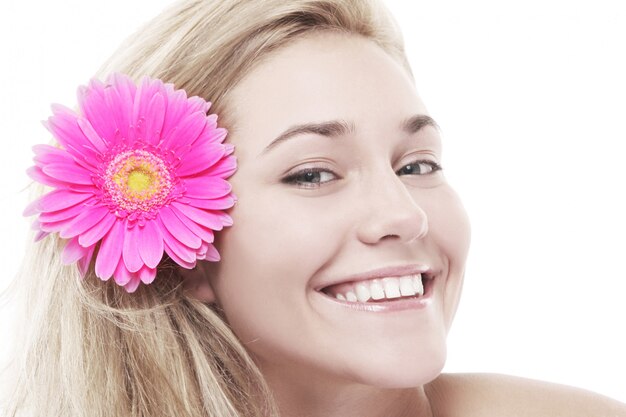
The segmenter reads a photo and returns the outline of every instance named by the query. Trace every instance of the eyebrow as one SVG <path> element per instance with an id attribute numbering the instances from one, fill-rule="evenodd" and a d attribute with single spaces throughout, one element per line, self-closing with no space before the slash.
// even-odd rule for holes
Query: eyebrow
<path id="1" fill-rule="evenodd" d="M 282 133 L 276 138 L 263 150 L 259 156 L 264 154 L 281 143 L 298 135 L 305 134 L 314 134 L 331 138 L 342 136 L 355 132 L 355 124 L 344 120 L 333 120 L 318 123 L 305 123 L 292 126 Z M 433 118 L 427 115 L 422 114 L 418 114 L 410 117 L 401 123 L 400 127 L 403 132 L 410 134 L 415 134 L 426 126 L 430 126 L 439 130 L 439 127 Z"/>

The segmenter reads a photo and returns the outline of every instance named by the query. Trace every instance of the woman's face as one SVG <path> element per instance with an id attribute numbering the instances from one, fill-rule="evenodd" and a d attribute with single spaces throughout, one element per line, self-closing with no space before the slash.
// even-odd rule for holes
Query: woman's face
<path id="1" fill-rule="evenodd" d="M 388 387 L 414 386 L 428 382 L 440 372 L 445 360 L 445 339 L 459 300 L 469 242 L 469 225 L 462 204 L 437 167 L 442 157 L 440 137 L 404 68 L 371 41 L 339 34 L 318 34 L 289 45 L 256 67 L 229 95 L 236 127 L 229 132 L 229 141 L 235 145 L 239 168 L 231 180 L 238 202 L 231 212 L 234 225 L 219 234 L 216 244 L 223 260 L 205 265 L 216 301 L 236 334 L 253 355 L 267 377 L 288 380 L 319 378 Z M 420 271 L 426 294 L 420 297 L 410 295 L 419 289 Z"/>

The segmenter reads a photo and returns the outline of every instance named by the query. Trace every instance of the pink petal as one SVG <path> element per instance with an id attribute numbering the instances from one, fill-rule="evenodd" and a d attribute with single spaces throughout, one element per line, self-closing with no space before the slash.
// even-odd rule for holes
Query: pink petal
<path id="1" fill-rule="evenodd" d="M 158 92 L 151 100 L 148 107 L 145 121 L 144 136 L 146 142 L 157 146 L 160 140 L 165 114 L 165 101 L 163 95 Z"/>
<path id="2" fill-rule="evenodd" d="M 195 267 L 196 266 L 196 262 L 195 260 L 191 261 L 188 261 L 183 259 L 179 257 L 175 251 L 173 251 L 165 242 L 164 246 L 164 250 L 173 261 L 182 267 L 186 268 L 187 269 L 191 269 Z"/>
<path id="3" fill-rule="evenodd" d="M 124 289 L 129 293 L 134 293 L 139 286 L 141 282 L 140 278 L 137 274 L 133 274 L 131 279 L 125 286 L 124 284 Z"/>
<path id="4" fill-rule="evenodd" d="M 95 151 L 85 146 L 90 143 L 84 135 L 77 122 L 78 115 L 68 108 L 58 104 L 52 104 L 52 108 L 54 115 L 47 120 L 47 122 L 43 122 L 44 126 L 50 131 L 64 148 L 71 154 L 76 157 L 85 160 L 91 160 L 97 157 Z"/>
<path id="5" fill-rule="evenodd" d="M 187 99 L 187 112 L 198 112 L 207 113 L 211 105 L 211 103 L 198 96 L 192 96 Z"/>
<path id="6" fill-rule="evenodd" d="M 226 196 L 216 199 L 204 199 L 186 198 L 184 201 L 185 202 L 190 205 L 201 209 L 214 210 L 223 210 L 228 209 L 234 206 L 234 198 L 230 196 Z M 179 201 L 183 202 L 180 198 Z"/>
<path id="7" fill-rule="evenodd" d="M 185 196 L 201 199 L 213 199 L 225 196 L 230 192 L 232 188 L 229 182 L 219 177 L 203 176 L 196 177 L 184 178 L 184 184 L 186 189 Z"/>
<path id="8" fill-rule="evenodd" d="M 136 87 L 132 79 L 127 75 L 119 73 L 113 73 L 107 79 L 107 84 L 104 89 L 105 99 L 111 111 L 113 118 L 120 133 L 121 137 L 132 140 L 136 138 L 130 136 L 131 131 L 129 128 L 135 122 L 132 118 L 133 104 L 136 91 Z"/>
<path id="9" fill-rule="evenodd" d="M 97 138 L 103 138 L 106 143 L 112 143 L 117 126 L 115 120 L 112 116 L 112 110 L 107 103 L 105 90 L 110 86 L 105 87 L 103 83 L 96 79 L 92 79 L 87 87 L 80 87 L 77 94 L 80 108 L 82 113 L 89 122 Z"/>
<path id="10" fill-rule="evenodd" d="M 85 248 L 80 245 L 77 238 L 68 240 L 66 244 L 61 255 L 61 260 L 63 264 L 68 265 L 73 263 L 86 256 L 89 251 L 89 248 Z"/>
<path id="11" fill-rule="evenodd" d="M 217 143 L 221 144 L 225 139 L 226 138 L 228 133 L 227 129 L 223 128 L 217 128 L 209 133 L 206 139 L 210 142 Z"/>
<path id="12" fill-rule="evenodd" d="M 90 143 L 98 152 L 102 154 L 106 152 L 108 148 L 107 142 L 97 133 L 88 119 L 82 118 L 78 118 L 77 122 L 81 130 Z"/>
<path id="13" fill-rule="evenodd" d="M 46 237 L 46 236 L 50 234 L 49 232 L 39 231 L 35 236 L 34 241 L 37 242 L 41 240 Z"/>
<path id="14" fill-rule="evenodd" d="M 162 223 L 171 234 L 173 236 L 184 245 L 193 249 L 198 249 L 201 244 L 201 239 L 185 226 L 169 207 L 165 206 L 160 209 L 159 216 Z"/>
<path id="15" fill-rule="evenodd" d="M 182 177 L 190 175 L 196 174 L 209 168 L 222 158 L 224 154 L 224 147 L 219 144 L 204 144 L 201 146 L 193 147 L 193 151 L 182 159 L 181 165 L 178 169 L 177 174 Z"/>
<path id="16" fill-rule="evenodd" d="M 108 208 L 101 206 L 91 207 L 85 209 L 82 213 L 72 220 L 72 222 L 68 225 L 66 229 L 60 232 L 60 237 L 65 238 L 71 238 L 80 234 L 90 229 L 104 218 L 109 212 Z"/>
<path id="17" fill-rule="evenodd" d="M 139 248 L 139 253 L 143 261 L 148 268 L 156 268 L 163 256 L 164 247 L 163 242 L 163 236 L 155 221 L 148 221 L 144 226 L 141 234 L 140 234 L 138 246 Z"/>
<path id="18" fill-rule="evenodd" d="M 237 168 L 237 160 L 235 156 L 230 156 L 223 159 L 208 170 L 204 175 L 208 175 L 223 178 L 227 178 L 231 176 L 235 172 Z"/>
<path id="19" fill-rule="evenodd" d="M 201 112 L 195 112 L 197 113 L 188 114 L 181 120 L 179 125 L 175 127 L 163 141 L 163 149 L 171 149 L 175 151 L 180 148 L 191 144 L 198 136 L 202 131 L 206 123 L 206 115 Z"/>
<path id="20" fill-rule="evenodd" d="M 68 187 L 68 184 L 62 181 L 53 178 L 45 174 L 40 167 L 36 166 L 32 166 L 25 171 L 29 177 L 34 180 L 44 185 L 56 188 Z"/>
<path id="21" fill-rule="evenodd" d="M 88 250 L 87 255 L 82 258 L 79 260 L 77 265 L 82 277 L 84 277 L 86 274 L 90 265 L 96 245 L 92 245 Z"/>
<path id="22" fill-rule="evenodd" d="M 139 240 L 139 236 L 141 232 L 138 226 L 132 227 L 126 230 L 123 245 L 123 252 L 122 252 L 125 265 L 128 270 L 133 273 L 138 271 L 144 264 L 140 256 L 138 246 L 140 242 Z"/>
<path id="23" fill-rule="evenodd" d="M 210 244 L 207 249 L 207 251 L 204 256 L 204 259 L 209 261 L 213 261 L 215 262 L 220 261 L 221 257 L 218 252 L 214 245 Z"/>
<path id="24" fill-rule="evenodd" d="M 143 76 L 135 93 L 132 116 L 131 120 L 135 130 L 136 139 L 140 138 L 144 139 L 146 138 L 145 131 L 145 123 L 148 116 L 148 109 L 154 95 L 159 92 L 162 82 L 158 80 L 153 80 L 146 76 Z"/>
<path id="25" fill-rule="evenodd" d="M 41 222 L 41 230 L 47 232 L 51 233 L 54 232 L 59 232 L 66 229 L 74 220 L 73 218 L 69 218 L 71 219 L 67 219 L 54 222 Z"/>
<path id="26" fill-rule="evenodd" d="M 124 240 L 125 222 L 122 220 L 117 220 L 114 224 L 107 235 L 103 239 L 98 252 L 96 260 L 95 269 L 96 275 L 103 280 L 108 280 L 112 275 L 121 259 L 121 254 Z"/>
<path id="27" fill-rule="evenodd" d="M 222 223 L 217 215 L 213 213 L 198 209 L 194 207 L 178 203 L 179 202 L 172 202 L 171 204 L 181 211 L 183 214 L 195 222 L 203 226 L 213 230 L 222 230 L 223 226 Z"/>
<path id="28" fill-rule="evenodd" d="M 171 257 L 170 251 L 175 254 L 177 258 L 181 260 L 186 263 L 192 263 L 196 260 L 195 254 L 195 250 L 188 247 L 183 244 L 170 233 L 165 226 L 162 225 L 162 221 L 159 219 L 157 220 L 160 222 L 161 230 L 164 240 L 164 247 L 166 251 L 170 257 L 175 260 L 173 255 Z M 170 252 L 167 252 L 168 247 Z M 176 261 L 177 263 L 182 264 Z"/>
<path id="29" fill-rule="evenodd" d="M 52 163 L 60 163 L 73 164 L 74 162 L 72 155 L 63 149 L 48 145 L 37 145 L 32 148 L 35 154 L 34 160 L 37 166 L 41 166 L 46 165 Z"/>
<path id="30" fill-rule="evenodd" d="M 149 284 L 153 282 L 156 276 L 157 271 L 156 268 L 149 268 L 145 266 L 138 271 L 138 273 L 139 279 L 145 284 Z"/>
<path id="31" fill-rule="evenodd" d="M 61 148 L 54 146 L 46 144 L 38 144 L 31 147 L 36 156 L 53 155 L 63 158 L 67 157 L 68 155 L 67 151 Z"/>
<path id="32" fill-rule="evenodd" d="M 44 211 L 49 212 L 62 210 L 73 206 L 86 200 L 93 195 L 90 193 L 79 193 L 63 189 L 58 189 L 46 194 L 28 205 L 24 211 L 24 215 L 29 216 Z"/>
<path id="33" fill-rule="evenodd" d="M 120 258 L 114 271 L 113 276 L 114 280 L 118 285 L 123 286 L 132 280 L 134 274 L 127 270 L 127 269 L 122 258 Z"/>
<path id="34" fill-rule="evenodd" d="M 82 246 L 88 247 L 96 243 L 102 239 L 110 230 L 113 225 L 117 219 L 114 215 L 106 215 L 103 220 L 97 223 L 91 228 L 78 236 L 79 242 Z"/>
<path id="35" fill-rule="evenodd" d="M 226 213 L 222 212 L 214 212 L 214 213 L 222 222 L 223 226 L 231 226 L 233 225 L 233 221 L 230 215 Z"/>
<path id="36" fill-rule="evenodd" d="M 42 222 L 55 222 L 74 218 L 85 211 L 85 202 L 82 202 L 74 206 L 58 211 L 41 213 L 39 216 L 39 220 Z"/>
<path id="37" fill-rule="evenodd" d="M 184 90 L 176 90 L 168 93 L 168 97 L 166 111 L 161 136 L 164 138 L 169 136 L 173 128 L 177 126 L 182 118 L 186 115 L 187 103 L 187 98 Z"/>
<path id="38" fill-rule="evenodd" d="M 203 227 L 192 221 L 179 210 L 171 205 L 171 210 L 175 213 L 178 219 L 190 230 L 204 241 L 209 243 L 214 241 L 214 235 L 212 230 Z"/>
<path id="39" fill-rule="evenodd" d="M 58 180 L 69 183 L 89 185 L 93 185 L 92 174 L 91 172 L 76 164 L 69 164 L 53 163 L 43 167 L 42 171 L 49 176 Z"/>

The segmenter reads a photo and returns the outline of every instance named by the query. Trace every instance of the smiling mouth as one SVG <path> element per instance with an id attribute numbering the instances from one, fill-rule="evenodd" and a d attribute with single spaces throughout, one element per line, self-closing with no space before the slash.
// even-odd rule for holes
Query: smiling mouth
<path id="1" fill-rule="evenodd" d="M 419 274 L 420 273 L 397 277 L 385 277 L 338 284 L 329 286 L 321 289 L 320 291 L 328 296 L 344 302 L 353 303 L 383 303 L 394 301 L 409 299 L 419 299 L 430 293 L 434 277 L 425 273 Z"/>

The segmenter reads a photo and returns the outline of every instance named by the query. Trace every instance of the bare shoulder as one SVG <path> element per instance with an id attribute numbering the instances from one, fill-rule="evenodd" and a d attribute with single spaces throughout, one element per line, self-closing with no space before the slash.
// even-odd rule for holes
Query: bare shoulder
<path id="1" fill-rule="evenodd" d="M 514 417 L 626 417 L 626 404 L 577 388 L 516 377 L 494 374 L 443 374 L 425 387 L 437 417 L 499 417 L 503 416 Z"/>

